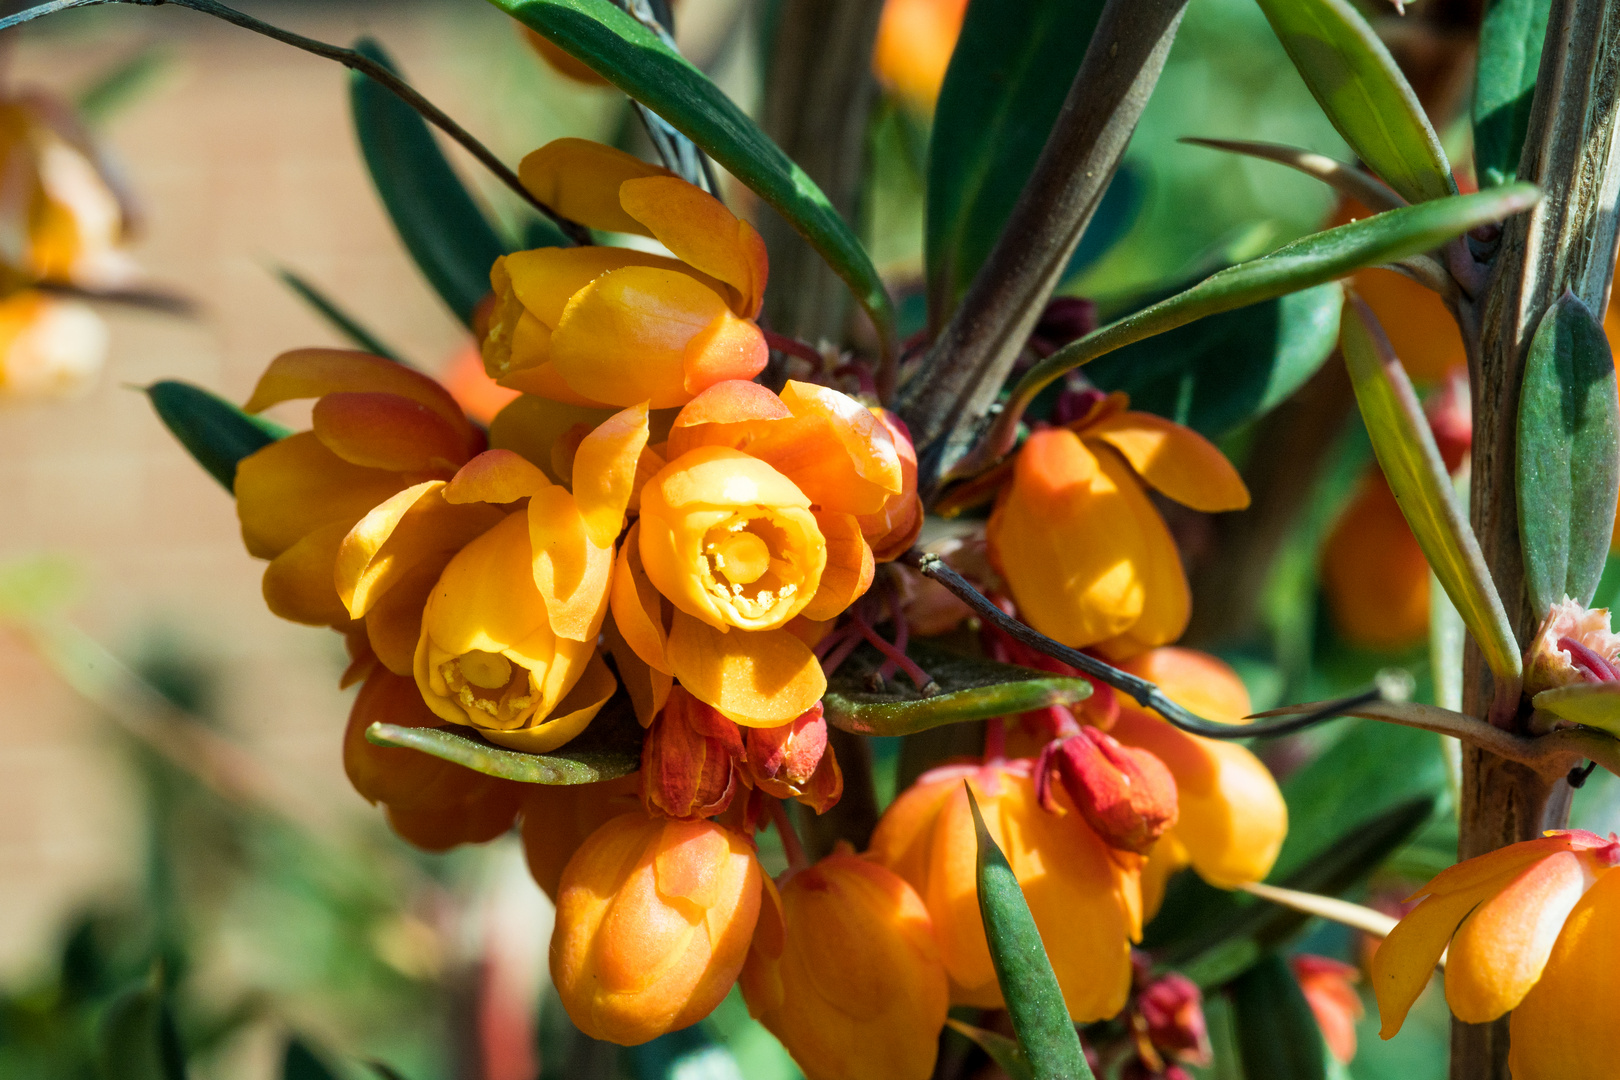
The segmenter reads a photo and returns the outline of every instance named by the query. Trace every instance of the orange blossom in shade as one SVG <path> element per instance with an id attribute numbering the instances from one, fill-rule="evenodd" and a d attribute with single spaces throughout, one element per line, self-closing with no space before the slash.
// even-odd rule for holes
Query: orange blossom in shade
<path id="1" fill-rule="evenodd" d="M 1113 850 L 1073 811 L 1062 817 L 1042 809 L 1035 794 L 1030 760 L 944 767 L 926 773 L 886 810 L 873 835 L 869 857 L 892 870 L 914 888 L 927 907 L 950 983 L 952 1004 L 999 1008 L 1003 1005 L 978 908 L 976 880 L 976 838 L 963 780 L 971 784 L 990 832 L 1007 857 L 1024 893 L 1073 1019 L 1084 1022 L 1115 1016 L 1126 1003 L 1131 981 L 1130 942 L 1141 935 L 1139 856 Z"/>
<path id="2" fill-rule="evenodd" d="M 635 1045 L 701 1020 L 726 996 L 742 968 L 760 911 L 762 874 L 750 840 L 712 822 L 650 818 L 640 810 L 611 819 L 590 836 L 569 861 L 561 877 L 550 957 L 552 978 L 569 1016 L 586 1036 L 623 1045 Z"/>
<path id="3" fill-rule="evenodd" d="M 885 867 L 854 855 L 844 843 L 839 851 L 788 877 L 779 892 L 769 882 L 740 984 L 751 1014 L 782 1042 L 809 1080 L 925 1080 L 932 1074 L 949 998 L 947 979 L 932 932 L 928 910 L 911 886 Z"/>
<path id="4" fill-rule="evenodd" d="M 475 344 L 469 344 L 455 354 L 440 380 L 469 417 L 487 426 L 500 411 L 520 395 L 519 391 L 500 386 L 492 380 L 484 370 L 481 356 Z"/>
<path id="5" fill-rule="evenodd" d="M 483 447 L 484 439 L 444 388 L 430 378 L 395 363 L 360 352 L 304 348 L 280 355 L 269 365 L 244 408 L 252 414 L 287 400 L 315 398 L 312 429 L 271 443 L 238 462 L 235 480 L 237 511 L 246 548 L 251 555 L 270 560 L 263 582 L 264 598 L 273 614 L 304 624 L 346 626 L 351 618 L 332 580 L 339 549 L 350 530 L 375 507 L 405 489 L 432 480 L 447 480 Z"/>
<path id="6" fill-rule="evenodd" d="M 393 831 L 418 847 L 438 852 L 462 843 L 483 843 L 507 831 L 515 821 L 528 785 L 492 777 L 415 750 L 373 744 L 365 738 L 366 729 L 377 722 L 404 727 L 431 727 L 441 722 L 424 704 L 413 682 L 376 665 L 363 684 L 352 709 L 343 744 L 344 769 L 356 791 L 373 804 L 381 802 Z"/>
<path id="7" fill-rule="evenodd" d="M 0 300 L 0 399 L 65 398 L 91 388 L 105 361 L 109 338 L 105 324 L 86 303 L 53 297 L 36 290 L 25 290 Z"/>
<path id="8" fill-rule="evenodd" d="M 1028 625 L 1072 648 L 1092 647 L 1115 659 L 1175 640 L 1184 630 L 1190 613 L 1190 594 L 1176 545 L 1143 485 L 1196 510 L 1211 512 L 1245 508 L 1250 498 L 1241 478 L 1219 450 L 1195 432 L 1152 414 L 1129 411 L 1125 394 L 1099 398 L 1086 415 L 1067 427 L 1037 430 L 1017 453 L 1010 482 L 1001 489 L 986 529 L 990 557 Z"/>
<path id="9" fill-rule="evenodd" d="M 833 619 L 865 592 L 874 577 L 875 559 L 860 518 L 876 514 L 906 488 L 899 453 L 889 428 L 852 398 L 824 387 L 789 381 L 780 397 L 751 382 L 731 381 L 711 387 L 677 415 L 664 451 L 668 463 L 640 489 L 639 518 L 622 546 L 613 578 L 612 607 L 616 629 L 647 667 L 674 677 L 693 695 L 745 727 L 777 727 L 803 714 L 821 698 L 827 684 L 807 641 L 809 625 Z"/>
<path id="10" fill-rule="evenodd" d="M 1356 967 L 1329 958 L 1301 953 L 1291 958 L 1290 963 L 1301 990 L 1314 1015 L 1329 1050 L 1340 1063 L 1347 1064 L 1354 1058 L 1356 1047 L 1356 1023 L 1364 1015 L 1364 1005 L 1353 985 L 1360 980 L 1360 972 Z"/>
<path id="11" fill-rule="evenodd" d="M 1109 733 L 1125 746 L 1146 750 L 1163 763 L 1175 780 L 1180 815 L 1153 850 L 1143 874 L 1144 905 L 1149 915 L 1158 909 L 1167 877 L 1188 864 L 1208 882 L 1225 889 L 1264 879 L 1274 863 L 1287 833 L 1287 807 L 1271 773 L 1249 750 L 1234 743 L 1187 734 L 1120 695 L 1118 716 Z M 1237 723 L 1251 711 L 1247 690 L 1232 668 L 1215 658 L 1192 650 L 1171 647 L 1152 650 L 1122 664 L 1123 669 L 1157 684 L 1169 698 L 1200 716 L 1216 722 Z"/>
<path id="12" fill-rule="evenodd" d="M 522 807 L 522 838 L 527 864 L 531 875 L 547 897 L 556 902 L 563 872 L 570 858 L 598 828 L 615 817 L 639 809 L 640 778 L 636 773 L 613 780 L 579 785 L 525 784 Z"/>
<path id="13" fill-rule="evenodd" d="M 1430 566 L 1381 470 L 1374 466 L 1359 480 L 1354 497 L 1334 525 L 1322 552 L 1322 585 L 1334 626 L 1347 641 L 1361 648 L 1395 652 L 1425 640 L 1430 622 Z"/>
<path id="14" fill-rule="evenodd" d="M 918 110 L 931 113 L 938 95 L 965 16 L 968 0 L 885 0 L 874 47 L 873 68 L 880 81 Z"/>
<path id="15" fill-rule="evenodd" d="M 482 349 L 486 370 L 503 385 L 568 403 L 625 406 L 647 402 L 654 408 L 681 406 L 716 382 L 752 378 L 764 368 L 769 352 L 755 320 L 762 304 L 768 269 L 765 247 L 758 233 L 712 196 L 668 172 L 606 146 L 577 139 L 561 139 L 530 154 L 521 164 L 520 179 L 535 196 L 567 217 L 596 229 L 637 234 L 658 240 L 675 258 L 619 247 L 542 248 L 503 256 L 490 272 L 496 301 Z"/>
<path id="16" fill-rule="evenodd" d="M 1381 943 L 1371 961 L 1371 982 L 1379 1006 L 1382 1038 L 1393 1038 L 1445 952 L 1445 997 L 1455 1017 L 1469 1023 L 1488 1023 L 1519 1007 L 1540 979 L 1551 978 L 1555 983 L 1523 1017 L 1514 1012 L 1512 1039 L 1515 1051 L 1520 1052 L 1519 1027 L 1546 1025 L 1539 1047 L 1579 1040 L 1567 1024 L 1598 1001 L 1611 1010 L 1601 1015 L 1612 1032 L 1614 998 L 1602 996 L 1602 989 L 1613 984 L 1615 968 L 1602 959 L 1614 951 L 1603 939 L 1612 936 L 1612 921 L 1601 936 L 1582 931 L 1605 902 L 1613 914 L 1614 878 L 1607 872 L 1620 861 L 1620 842 L 1580 831 L 1556 831 L 1536 840 L 1513 844 L 1444 870 L 1409 899 L 1421 899 Z M 1608 1053 L 1602 1072 L 1512 1070 L 1516 1080 L 1542 1075 L 1569 1078 L 1613 1074 L 1613 1052 Z M 1571 942 L 1560 940 L 1568 925 Z"/>

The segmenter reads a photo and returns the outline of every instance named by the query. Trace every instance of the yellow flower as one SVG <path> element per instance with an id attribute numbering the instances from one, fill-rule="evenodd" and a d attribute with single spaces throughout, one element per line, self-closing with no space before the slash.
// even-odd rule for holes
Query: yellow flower
<path id="1" fill-rule="evenodd" d="M 639 811 L 615 817 L 597 830 L 571 858 L 561 878 L 550 957 L 553 982 L 570 1017 L 586 1036 L 623 1045 L 636 1045 L 703 1019 L 726 996 L 742 968 L 760 909 L 762 872 L 747 838 L 706 820 L 652 819 Z"/>
<path id="2" fill-rule="evenodd" d="M 842 844 L 842 850 L 789 877 L 779 894 L 770 882 L 740 984 L 751 1014 L 782 1042 L 810 1080 L 926 1080 L 933 1072 L 938 1040 L 948 1009 L 948 985 L 926 907 L 913 889 L 889 869 L 854 855 Z"/>
<path id="3" fill-rule="evenodd" d="M 108 341 L 106 325 L 87 304 L 50 297 L 38 291 L 26 290 L 0 300 L 0 397 L 28 399 L 69 397 L 90 388 L 104 364 Z"/>
<path id="4" fill-rule="evenodd" d="M 756 323 L 769 270 L 762 238 L 713 197 L 664 170 L 602 145 L 563 138 L 525 157 L 519 173 L 527 189 L 563 215 L 600 230 L 638 234 L 660 241 L 676 258 L 616 247 L 543 248 L 504 256 L 491 271 L 496 304 L 482 349 L 487 372 L 505 386 L 572 404 L 626 406 L 646 402 L 653 408 L 679 407 L 716 382 L 752 378 L 764 368 L 769 352 Z"/>
<path id="5" fill-rule="evenodd" d="M 1214 446 L 1191 430 L 1150 414 L 1125 411 L 1126 396 L 1115 393 L 1070 427 L 1036 431 L 1018 452 L 1010 485 L 1003 487 L 987 527 L 989 553 L 1024 618 L 1033 628 L 1073 648 L 1092 647 L 1115 659 L 1172 641 L 1184 631 L 1191 610 L 1188 588 L 1175 542 L 1142 487 L 1144 482 L 1175 501 L 1206 513 L 1247 507 L 1249 496 L 1238 474 Z"/>
<path id="6" fill-rule="evenodd" d="M 931 112 L 938 96 L 963 22 L 967 6 L 966 0 L 885 0 L 873 53 L 873 68 L 880 81 L 920 111 Z"/>

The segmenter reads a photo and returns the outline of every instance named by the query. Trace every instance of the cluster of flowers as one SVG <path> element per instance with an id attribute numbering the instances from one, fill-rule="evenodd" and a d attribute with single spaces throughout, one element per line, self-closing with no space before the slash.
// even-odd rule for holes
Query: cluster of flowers
<path id="1" fill-rule="evenodd" d="M 234 490 L 248 551 L 267 560 L 263 595 L 276 615 L 344 632 L 354 661 L 344 683 L 362 682 L 343 746 L 349 778 L 402 836 L 429 850 L 491 839 L 520 823 L 532 874 L 558 906 L 551 973 L 566 1009 L 586 1035 L 636 1045 L 707 1016 L 734 984 L 811 1077 L 927 1077 L 948 1006 L 1001 1004 L 977 903 L 969 786 L 1028 898 L 1075 1021 L 1116 1017 L 1133 997 L 1132 943 L 1159 905 L 1168 875 L 1186 865 L 1223 887 L 1264 878 L 1286 833 L 1286 808 L 1268 770 L 1243 747 L 1188 735 L 1101 688 L 1086 702 L 992 722 L 985 758 L 926 772 L 886 810 L 864 854 L 845 846 L 774 881 L 760 867 L 752 834 L 789 799 L 824 812 L 843 791 L 820 700 L 847 643 L 876 637 L 854 606 L 922 528 L 914 448 L 898 419 L 828 386 L 789 380 L 778 394 L 754 382 L 769 356 L 757 318 L 768 272 L 761 238 L 713 197 L 658 168 L 597 144 L 561 139 L 527 157 L 519 175 L 536 196 L 589 228 L 655 239 L 669 256 L 626 247 L 541 248 L 498 260 L 480 332 L 486 372 L 521 394 L 482 431 L 433 379 L 374 356 L 319 348 L 283 354 L 268 367 L 245 408 L 314 398 L 313 425 L 240 461 Z M 1019 456 L 989 524 L 982 579 L 1035 626 L 1076 647 L 1095 647 L 1203 715 L 1235 722 L 1250 711 L 1243 683 L 1213 657 L 1167 647 L 1187 623 L 1187 588 L 1173 542 L 1142 484 L 1204 510 L 1240 506 L 1247 496 L 1227 461 L 1194 433 L 1095 393 L 1069 404 L 1070 423 L 1038 432 Z M 644 729 L 639 773 L 574 788 L 515 783 L 364 737 L 370 725 L 459 726 L 515 751 L 549 753 L 573 741 L 621 689 Z M 1073 670 L 986 629 L 991 656 L 1073 676 Z M 915 577 L 906 583 L 913 611 L 940 604 Z M 1169 1067 L 1150 1046 L 1140 1066 Z M 888 612 L 905 634 L 904 604 Z"/>

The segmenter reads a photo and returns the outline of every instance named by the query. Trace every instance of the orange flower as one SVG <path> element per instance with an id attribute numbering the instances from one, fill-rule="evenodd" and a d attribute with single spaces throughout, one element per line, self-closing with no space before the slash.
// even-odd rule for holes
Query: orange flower
<path id="1" fill-rule="evenodd" d="M 0 300 L 0 398 L 66 398 L 89 389 L 103 367 L 109 336 L 104 322 L 86 303 L 56 298 L 34 290 L 24 290 Z"/>
<path id="2" fill-rule="evenodd" d="M 1144 872 L 1144 904 L 1150 915 L 1157 910 L 1168 874 L 1189 864 L 1208 882 L 1226 889 L 1265 878 L 1275 861 L 1287 831 L 1287 807 L 1270 772 L 1249 750 L 1234 743 L 1187 734 L 1121 696 L 1119 716 L 1109 733 L 1122 744 L 1147 750 L 1163 763 L 1175 780 L 1180 813 L 1177 823 L 1161 837 Z M 1122 665 L 1124 670 L 1158 684 L 1169 698 L 1208 720 L 1237 723 L 1251 711 L 1247 690 L 1232 669 L 1214 657 L 1181 648 L 1162 648 L 1145 653 Z"/>
<path id="3" fill-rule="evenodd" d="M 484 369 L 477 344 L 469 343 L 455 354 L 441 377 L 442 383 L 468 415 L 482 424 L 488 425 L 500 411 L 518 397 L 520 392 L 500 386 L 490 379 Z"/>
<path id="4" fill-rule="evenodd" d="M 357 792 L 373 804 L 381 803 L 395 832 L 418 847 L 438 852 L 462 843 L 482 843 L 500 835 L 513 825 L 527 786 L 493 777 L 412 749 L 379 746 L 365 739 L 365 730 L 377 722 L 403 727 L 432 727 L 440 722 L 423 702 L 413 682 L 377 666 L 366 679 L 352 709 L 343 744 L 344 769 Z"/>
<path id="5" fill-rule="evenodd" d="M 255 413 L 285 401 L 316 397 L 312 430 L 298 433 L 264 447 L 237 463 L 235 490 L 244 543 L 251 555 L 271 560 L 264 577 L 264 596 L 271 611 L 284 618 L 312 625 L 346 626 L 351 617 L 334 583 L 334 565 L 347 533 L 372 510 L 406 488 L 436 479 L 444 481 L 483 447 L 483 438 L 446 391 L 432 379 L 382 358 L 344 350 L 306 349 L 285 353 L 271 362 L 244 408 Z"/>
<path id="6" fill-rule="evenodd" d="M 810 1080 L 925 1080 L 933 1073 L 939 1033 L 948 1012 L 948 986 L 926 907 L 913 889 L 888 869 L 853 854 L 844 844 L 839 851 L 789 877 L 779 893 L 769 884 L 740 984 L 751 1015 L 777 1036 Z"/>
<path id="7" fill-rule="evenodd" d="M 1126 1003 L 1131 981 L 1130 942 L 1140 937 L 1141 918 L 1138 856 L 1113 851 L 1075 812 L 1061 817 L 1041 808 L 1034 792 L 1029 760 L 996 764 L 945 766 L 924 775 L 886 810 L 873 835 L 869 857 L 892 870 L 913 887 L 926 903 L 950 982 L 952 1003 L 990 1008 L 1003 1006 L 978 908 L 976 876 L 976 835 L 963 782 L 971 784 L 990 832 L 1004 852 L 1021 885 L 1073 1020 L 1084 1022 L 1115 1016 Z"/>
<path id="8" fill-rule="evenodd" d="M 1488 1023 L 1515 1009 L 1511 1032 L 1515 1080 L 1555 1077 L 1567 1080 L 1613 1075 L 1613 1056 L 1587 1053 L 1568 1023 L 1600 1001 L 1605 1007 L 1616 999 L 1599 994 L 1614 966 L 1603 959 L 1615 914 L 1616 881 L 1606 872 L 1620 862 L 1620 842 L 1579 831 L 1558 831 L 1536 840 L 1511 845 L 1446 869 L 1409 899 L 1422 898 L 1380 945 L 1372 960 L 1371 977 L 1382 1020 L 1381 1038 L 1394 1037 L 1444 952 L 1448 955 L 1445 977 L 1446 1000 L 1457 1018 L 1469 1023 Z M 1613 1031 L 1613 1008 L 1601 1014 L 1605 1028 Z M 1595 936 L 1589 929 L 1594 920 L 1605 927 Z M 1550 984 L 1544 992 L 1531 991 L 1541 980 Z"/>
<path id="9" fill-rule="evenodd" d="M 745 727 L 777 727 L 810 710 L 825 690 L 825 679 L 810 647 L 788 625 L 798 618 L 822 623 L 837 616 L 866 591 L 874 575 L 874 557 L 859 516 L 878 515 L 905 486 L 899 453 L 890 432 L 872 413 L 842 393 L 791 381 L 780 397 L 753 383 L 733 381 L 717 385 L 696 398 L 676 418 L 666 448 L 667 463 L 640 492 L 640 517 L 621 548 L 611 597 L 616 629 L 647 667 L 674 677 L 694 695 Z M 873 527 L 890 532 L 886 519 Z"/>
<path id="10" fill-rule="evenodd" d="M 570 1017 L 586 1036 L 623 1045 L 636 1045 L 703 1019 L 724 998 L 741 970 L 759 913 L 762 875 L 750 841 L 712 822 L 651 819 L 639 811 L 614 818 L 598 829 L 570 859 L 561 880 L 550 956 L 553 982 Z"/>
<path id="11" fill-rule="evenodd" d="M 580 785 L 525 785 L 529 790 L 522 796 L 522 837 L 527 865 L 534 880 L 553 903 L 557 901 L 561 879 L 567 863 L 591 835 L 607 821 L 638 808 L 639 774 L 632 774 L 614 780 Z"/>
<path id="12" fill-rule="evenodd" d="M 1375 468 L 1362 478 L 1355 497 L 1335 525 L 1323 550 L 1322 573 L 1323 587 L 1336 628 L 1351 643 L 1364 648 L 1389 651 L 1403 649 L 1422 641 L 1428 633 L 1430 614 L 1430 569 L 1427 561 L 1382 473 Z"/>
<path id="13" fill-rule="evenodd" d="M 885 0 L 873 53 L 873 68 L 880 81 L 920 111 L 931 112 L 938 97 L 965 15 L 968 0 Z"/>
<path id="14" fill-rule="evenodd" d="M 1321 956 L 1302 954 L 1293 957 L 1290 962 L 1295 976 L 1321 1030 L 1328 1049 L 1340 1063 L 1349 1064 L 1356 1052 L 1356 1023 L 1364 1013 L 1362 1002 L 1353 985 L 1360 977 L 1360 971 L 1353 966 Z"/>
<path id="15" fill-rule="evenodd" d="M 491 269 L 496 305 L 482 349 L 487 372 L 503 385 L 572 404 L 628 406 L 648 401 L 653 409 L 680 406 L 715 383 L 730 379 L 750 379 L 763 370 L 769 353 L 755 320 L 762 305 L 768 267 L 763 239 L 713 197 L 670 173 L 608 147 L 578 139 L 561 139 L 528 155 L 519 174 L 528 189 L 563 215 L 597 229 L 638 234 L 659 240 L 676 258 L 616 247 L 543 248 L 504 256 Z"/>
<path id="16" fill-rule="evenodd" d="M 1175 543 L 1142 487 L 1144 482 L 1175 501 L 1205 512 L 1246 508 L 1249 496 L 1238 474 L 1214 446 L 1193 431 L 1151 414 L 1125 411 L 1129 399 L 1114 393 L 1069 427 L 1036 431 L 1016 454 L 1011 484 L 1002 488 L 986 530 L 992 564 L 1005 580 L 1023 618 L 1035 629 L 1073 648 L 1090 647 L 1117 659 L 1172 641 L 1184 631 L 1190 612 L 1188 587 Z"/>
<path id="17" fill-rule="evenodd" d="M 1079 734 L 1054 740 L 1043 749 L 1035 769 L 1036 792 L 1044 809 L 1061 813 L 1050 784 L 1054 775 L 1094 831 L 1113 847 L 1145 855 L 1178 817 L 1176 785 L 1167 768 L 1149 751 L 1126 747 L 1095 726 L 1084 726 Z"/>

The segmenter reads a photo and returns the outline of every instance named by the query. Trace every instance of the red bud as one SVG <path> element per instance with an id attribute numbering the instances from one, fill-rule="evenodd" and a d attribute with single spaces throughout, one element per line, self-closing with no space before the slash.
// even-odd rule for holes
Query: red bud
<path id="1" fill-rule="evenodd" d="M 683 819 L 708 817 L 723 812 L 730 804 L 739 785 L 735 761 L 743 756 L 743 740 L 737 725 L 678 686 L 672 689 L 667 704 L 648 729 L 642 748 L 641 797 L 648 812 Z"/>
<path id="2" fill-rule="evenodd" d="M 827 727 L 821 702 L 817 703 L 789 724 L 774 728 L 749 728 L 746 732 L 746 760 L 749 777 L 760 790 L 781 799 L 796 798 L 821 813 L 838 801 L 842 792 L 842 777 L 835 758 L 828 745 Z"/>
<path id="3" fill-rule="evenodd" d="M 1189 1064 L 1208 1065 L 1212 1057 L 1206 1022 L 1202 1010 L 1201 992 L 1191 980 L 1178 973 L 1170 973 L 1150 983 L 1140 994 L 1137 1004 L 1145 1025 L 1148 1038 L 1156 1049 L 1165 1056 Z"/>
<path id="4" fill-rule="evenodd" d="M 1051 790 L 1051 776 L 1054 771 L 1076 807 L 1098 834 L 1113 847 L 1146 855 L 1161 834 L 1176 822 L 1178 810 L 1176 785 L 1169 771 L 1157 757 L 1145 750 L 1123 746 L 1116 739 L 1093 727 L 1085 727 L 1079 735 L 1047 744 L 1036 767 L 1036 791 L 1046 809 L 1058 809 Z"/>

